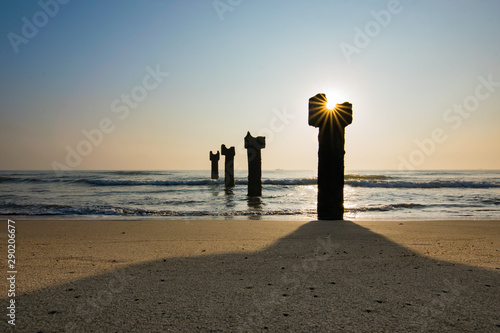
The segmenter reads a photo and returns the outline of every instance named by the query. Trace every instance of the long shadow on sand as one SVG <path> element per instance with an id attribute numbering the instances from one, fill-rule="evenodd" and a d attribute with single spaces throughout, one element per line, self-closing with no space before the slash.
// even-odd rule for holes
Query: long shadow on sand
<path id="1" fill-rule="evenodd" d="M 388 332 L 420 332 L 467 331 L 500 332 L 499 293 L 499 272 L 431 259 L 417 254 L 352 222 L 315 221 L 308 223 L 264 250 L 254 253 L 234 253 L 165 259 L 127 267 L 108 273 L 37 291 L 18 297 L 17 332 L 267 332 L 295 331 L 300 332 Z M 302 245 L 296 249 L 297 241 Z"/>

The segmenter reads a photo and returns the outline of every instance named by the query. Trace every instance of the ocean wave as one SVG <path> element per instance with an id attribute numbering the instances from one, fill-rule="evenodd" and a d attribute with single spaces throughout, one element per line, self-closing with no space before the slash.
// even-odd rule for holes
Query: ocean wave
<path id="1" fill-rule="evenodd" d="M 437 181 L 421 182 L 399 181 L 367 181 L 359 180 L 357 181 L 346 181 L 344 185 L 348 185 L 352 187 L 367 187 L 390 188 L 420 188 L 424 189 L 435 188 L 500 188 L 500 183 L 484 182 L 462 181 Z"/>
<path id="2" fill-rule="evenodd" d="M 317 183 L 317 179 L 315 178 L 304 178 L 300 179 L 264 179 L 262 183 L 265 185 L 316 185 Z"/>
<path id="3" fill-rule="evenodd" d="M 213 180 L 208 179 L 202 180 L 167 180 L 163 181 L 151 180 L 101 180 L 81 179 L 76 181 L 98 186 L 192 186 L 215 185 L 225 184 L 223 179 Z M 303 179 L 263 179 L 262 183 L 265 185 L 314 185 L 318 183 L 316 179 L 305 178 Z M 248 185 L 248 180 L 235 180 L 235 185 Z"/>
<path id="4" fill-rule="evenodd" d="M 45 215 L 88 215 L 107 216 L 111 215 L 118 216 L 156 216 L 161 217 L 190 216 L 194 217 L 211 216 L 257 216 L 280 215 L 314 215 L 317 211 L 314 209 L 305 210 L 301 209 L 254 210 L 213 210 L 209 211 L 193 210 L 181 210 L 159 209 L 161 210 L 126 207 L 101 206 L 97 205 L 79 207 L 75 207 L 67 205 L 49 204 L 27 204 L 5 203 L 0 206 L 0 215 L 24 215 L 28 216 Z M 393 204 L 373 206 L 349 207 L 344 210 L 351 213 L 373 211 L 388 211 L 398 209 L 418 209 L 426 207 L 425 205 L 409 203 Z"/>
<path id="5" fill-rule="evenodd" d="M 118 170 L 114 171 L 102 171 L 105 173 L 120 175 L 131 176 L 142 175 L 140 176 L 147 175 L 164 175 L 169 172 L 167 171 L 155 171 L 137 170 Z"/>
<path id="6" fill-rule="evenodd" d="M 6 182 L 16 179 L 12 177 L 10 177 L 0 176 L 0 183 L 5 182 Z"/>
<path id="7" fill-rule="evenodd" d="M 393 177 L 382 175 L 364 175 L 352 174 L 348 174 L 344 176 L 345 181 L 346 180 L 369 180 L 373 181 L 380 180 L 385 180 L 390 179 Z"/>
<path id="8" fill-rule="evenodd" d="M 256 210 L 252 209 L 242 210 L 212 209 L 214 210 L 196 210 L 174 209 L 180 205 L 171 205 L 172 209 L 149 209 L 130 207 L 119 207 L 104 205 L 96 205 L 76 207 L 68 205 L 48 204 L 25 204 L 5 203 L 0 205 L 0 215 L 23 216 L 91 216 L 142 217 L 224 217 L 257 216 L 316 216 L 316 209 L 268 209 Z M 481 205 L 437 204 L 429 205 L 413 203 L 398 203 L 394 204 L 385 204 L 350 207 L 345 208 L 346 214 L 352 214 L 368 212 L 377 212 L 402 211 L 411 212 L 416 210 L 429 209 L 444 211 L 443 209 L 471 209 L 475 211 L 483 209 Z"/>
<path id="9" fill-rule="evenodd" d="M 10 202 L 6 202 L 0 206 L 0 214 L 5 215 L 24 215 L 28 216 L 35 215 L 75 215 L 78 213 L 78 209 L 68 205 L 48 204 L 18 204 Z"/>
<path id="10" fill-rule="evenodd" d="M 0 176 L 0 183 L 67 183 L 84 184 L 94 186 L 198 186 L 219 185 L 224 184 L 224 179 L 213 180 L 200 178 L 194 179 L 154 180 L 128 178 L 124 173 L 124 179 L 107 179 L 104 177 L 95 178 L 77 177 L 49 177 L 45 178 L 33 177 L 16 177 Z M 500 182 L 496 181 L 477 181 L 455 180 L 437 180 L 425 181 L 397 180 L 393 177 L 375 174 L 368 175 L 349 174 L 345 176 L 345 185 L 351 187 L 374 188 L 407 188 L 418 189 L 453 188 L 474 188 L 478 189 L 495 188 L 500 188 Z M 317 185 L 317 178 L 293 178 L 275 179 L 263 178 L 262 183 L 266 186 L 304 186 Z M 234 181 L 237 186 L 247 186 L 248 180 L 239 178 Z M 139 175 L 142 171 L 130 171 L 131 175 L 135 174 Z"/>
<path id="11" fill-rule="evenodd" d="M 108 206 L 96 206 L 74 207 L 63 205 L 45 205 L 41 204 L 37 205 L 33 205 L 5 204 L 0 207 L 0 215 L 44 216 L 138 216 L 161 217 L 199 217 L 210 216 L 214 217 L 241 216 L 295 215 L 314 213 L 301 210 L 284 209 L 280 210 L 258 211 L 247 210 L 227 211 L 194 211 L 162 210 L 156 210 L 137 208 L 123 208 Z"/>
<path id="12" fill-rule="evenodd" d="M 485 199 L 480 201 L 483 203 L 496 205 L 500 205 L 500 199 Z"/>
<path id="13" fill-rule="evenodd" d="M 392 188 L 500 188 L 500 183 L 492 182 L 455 181 L 442 181 L 438 180 L 425 182 L 399 181 L 385 180 L 388 179 L 392 179 L 392 177 L 388 177 L 377 175 L 357 177 L 359 175 L 346 175 L 344 184 L 353 187 L 369 187 Z M 263 181 L 263 184 L 274 185 L 317 185 L 317 178 L 305 178 L 303 179 L 266 180 Z"/>
<path id="14" fill-rule="evenodd" d="M 379 211 L 389 211 L 397 209 L 420 209 L 426 207 L 426 205 L 419 204 L 413 203 L 400 203 L 396 204 L 390 204 L 374 206 L 354 207 L 346 208 L 345 211 L 348 212 L 354 212 Z"/>
<path id="15" fill-rule="evenodd" d="M 167 180 L 163 181 L 145 180 L 95 180 L 85 179 L 80 181 L 91 185 L 104 186 L 180 186 L 184 185 L 191 186 L 195 185 L 196 186 L 205 185 L 224 184 L 224 180 Z"/>
<path id="16" fill-rule="evenodd" d="M 42 179 L 37 178 L 33 178 L 15 177 L 8 177 L 0 176 L 0 183 L 17 182 L 42 182 L 47 181 Z"/>

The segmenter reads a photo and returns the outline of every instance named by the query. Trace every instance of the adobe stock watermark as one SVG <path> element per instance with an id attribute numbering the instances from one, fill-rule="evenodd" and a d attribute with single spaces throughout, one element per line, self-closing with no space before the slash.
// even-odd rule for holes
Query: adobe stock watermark
<path id="1" fill-rule="evenodd" d="M 243 1 L 244 0 L 213 0 L 212 4 L 221 22 L 222 21 L 224 20 L 224 16 L 226 12 L 231 12 L 233 11 L 235 7 L 239 6 Z"/>
<path id="2" fill-rule="evenodd" d="M 135 278 L 131 275 L 125 274 L 123 270 L 113 271 L 113 276 L 107 281 L 108 283 L 102 287 L 99 291 L 84 301 L 80 302 L 76 310 L 75 316 L 73 316 L 74 320 L 66 324 L 65 328 L 65 332 L 82 332 L 87 331 L 85 326 L 81 323 L 89 324 L 97 318 L 101 313 L 104 307 L 108 306 L 112 303 L 115 296 L 122 293 L 130 282 Z"/>
<path id="3" fill-rule="evenodd" d="M 264 303 L 254 298 L 253 303 L 255 310 L 242 319 L 243 324 L 238 327 L 238 331 L 243 331 L 245 332 L 254 331 L 257 327 L 262 328 L 264 324 L 263 318 L 263 314 L 270 312 L 274 309 L 288 301 L 287 297 L 301 287 L 304 283 L 310 279 L 311 274 L 317 271 L 321 262 L 328 260 L 336 249 L 340 248 L 340 244 L 332 242 L 330 235 L 327 235 L 324 240 L 320 237 L 315 238 L 317 243 L 312 255 L 297 262 L 290 268 L 284 271 L 281 280 L 283 286 L 286 286 L 286 294 L 276 288 L 272 290 Z"/>
<path id="4" fill-rule="evenodd" d="M 403 6 L 399 0 L 390 0 L 387 4 L 387 9 L 383 9 L 379 11 L 372 10 L 370 13 L 373 19 L 366 23 L 363 29 L 356 26 L 354 29 L 355 35 L 354 35 L 352 44 L 344 42 L 340 43 L 339 46 L 346 60 L 349 64 L 351 63 L 353 54 L 358 54 L 370 44 L 374 38 L 378 37 L 381 33 L 382 29 L 387 27 L 391 22 L 394 15 L 400 14 L 403 10 Z"/>
<path id="5" fill-rule="evenodd" d="M 421 309 L 420 313 L 415 313 L 416 317 L 423 319 L 421 320 L 414 319 L 418 324 L 420 332 L 425 332 L 432 331 L 432 321 L 435 320 L 445 321 L 446 311 L 452 309 L 459 300 L 462 293 L 466 288 L 462 285 L 458 283 L 458 279 L 456 277 L 452 283 L 446 279 L 443 282 L 443 287 L 440 293 L 436 295 L 428 305 Z"/>
<path id="6" fill-rule="evenodd" d="M 492 73 L 486 78 L 480 75 L 478 78 L 479 83 L 476 87 L 473 94 L 466 96 L 461 103 L 453 105 L 453 107 L 446 109 L 443 114 L 443 119 L 449 126 L 452 130 L 457 130 L 461 127 L 463 120 L 469 118 L 473 112 L 478 109 L 482 101 L 487 100 L 495 92 L 496 88 L 500 86 L 500 82 L 494 81 Z M 398 167 L 399 170 L 414 170 L 425 162 L 426 158 L 434 153 L 438 144 L 444 143 L 448 138 L 445 128 L 440 127 L 436 127 L 431 132 L 430 136 L 421 140 L 415 140 L 414 142 L 417 147 L 408 154 L 406 158 L 400 154 L 399 159 L 400 163 Z"/>
<path id="7" fill-rule="evenodd" d="M 72 170 L 80 165 L 85 157 L 91 154 L 94 148 L 102 144 L 105 135 L 113 132 L 116 128 L 115 123 L 111 118 L 105 117 L 98 122 L 97 127 L 89 130 L 84 128 L 81 132 L 83 138 L 78 142 L 74 148 L 69 145 L 65 146 L 66 154 L 64 162 L 53 161 L 52 168 L 58 176 L 62 175 L 61 170 Z M 147 73 L 143 78 L 141 84 L 135 86 L 131 89 L 129 94 L 121 94 L 120 97 L 113 100 L 110 105 L 110 110 L 122 121 L 129 117 L 131 109 L 135 109 L 148 97 L 149 93 L 157 88 L 169 74 L 168 72 L 162 72 L 159 63 L 154 69 L 148 65 L 145 69 Z"/>
<path id="8" fill-rule="evenodd" d="M 261 128 L 256 134 L 252 132 L 252 135 L 257 136 L 266 136 L 266 144 L 269 145 L 275 139 L 275 135 L 284 131 L 292 122 L 296 118 L 296 114 L 288 113 L 286 106 L 281 109 L 281 111 L 276 108 L 272 109 L 273 116 L 270 118 L 268 127 Z M 246 150 L 243 141 L 236 148 L 236 154 L 239 155 L 239 154 L 246 155 Z M 241 165 L 235 159 L 234 166 L 235 170 L 242 170 Z"/>
<path id="9" fill-rule="evenodd" d="M 21 44 L 26 44 L 38 34 L 40 29 L 44 27 L 49 23 L 50 19 L 55 17 L 59 12 L 60 6 L 66 4 L 71 0 L 41 0 L 36 3 L 42 9 L 34 13 L 30 19 L 24 15 L 21 19 L 22 25 L 19 34 L 12 32 L 7 33 L 7 37 L 14 52 L 17 54 L 20 50 L 19 48 Z"/>

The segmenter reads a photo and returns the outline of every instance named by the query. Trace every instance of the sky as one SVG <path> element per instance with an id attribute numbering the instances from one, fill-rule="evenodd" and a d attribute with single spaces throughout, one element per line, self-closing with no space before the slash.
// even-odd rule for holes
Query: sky
<path id="1" fill-rule="evenodd" d="M 247 133 L 266 136 L 266 148 L 262 150 L 262 169 L 313 170 L 317 167 L 318 129 L 308 125 L 308 99 L 318 93 L 325 93 L 330 102 L 353 104 L 353 122 L 345 130 L 345 168 L 351 170 L 402 169 L 500 169 L 500 1 L 428 0 L 375 1 L 319 0 L 300 1 L 282 0 L 172 0 L 116 1 L 40 0 L 40 1 L 0 1 L 0 170 L 201 170 L 210 168 L 209 152 L 220 150 L 221 144 L 236 147 L 235 169 L 247 169 L 247 160 L 243 140 Z"/>

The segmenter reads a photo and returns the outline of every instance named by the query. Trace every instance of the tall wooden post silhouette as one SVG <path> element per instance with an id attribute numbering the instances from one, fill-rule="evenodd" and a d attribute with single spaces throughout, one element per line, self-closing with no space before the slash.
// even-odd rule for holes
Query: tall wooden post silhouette
<path id="1" fill-rule="evenodd" d="M 234 175 L 234 165 L 235 147 L 233 146 L 227 149 L 225 144 L 221 145 L 221 154 L 225 156 L 225 186 L 228 187 L 233 187 L 235 186 Z"/>
<path id="2" fill-rule="evenodd" d="M 343 193 L 344 181 L 345 127 L 352 123 L 352 104 L 346 102 L 342 104 L 337 104 L 333 110 L 326 107 L 327 100 L 325 94 L 320 93 L 309 99 L 309 126 L 319 127 L 318 176 L 318 204 L 317 209 L 318 219 L 323 220 L 342 220 L 344 211 L 344 200 Z"/>
<path id="3" fill-rule="evenodd" d="M 257 137 L 252 137 L 249 131 L 245 138 L 245 148 L 247 149 L 248 163 L 248 196 L 254 197 L 255 196 L 262 196 L 262 186 L 261 177 L 262 173 L 261 164 L 261 149 L 265 148 L 265 137 L 261 136 Z"/>
<path id="4" fill-rule="evenodd" d="M 211 151 L 210 150 L 211 169 L 211 179 L 217 179 L 219 178 L 218 163 L 220 156 L 219 152 L 218 150 L 216 154 L 211 153 L 213 152 Z"/>

